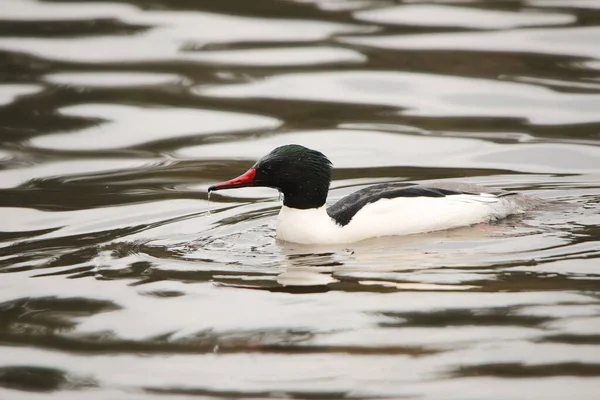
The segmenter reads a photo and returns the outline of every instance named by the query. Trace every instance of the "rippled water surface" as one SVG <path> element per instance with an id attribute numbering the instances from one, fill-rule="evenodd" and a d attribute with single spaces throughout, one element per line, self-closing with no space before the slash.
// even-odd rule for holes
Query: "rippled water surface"
<path id="1" fill-rule="evenodd" d="M 293 0 L 238 1 L 122 0 L 113 2 L 64 0 L 2 0 L 0 15 L 0 399 L 161 399 L 216 398 L 599 399 L 600 383 L 600 0 L 467 1 Z M 239 175 L 273 147 L 294 142 L 324 151 L 336 165 L 329 202 L 373 182 L 458 180 L 521 191 L 559 204 L 496 223 L 409 237 L 390 237 L 337 246 L 300 246 L 275 240 L 274 221 L 280 202 L 274 190 L 250 188 L 207 195 L 209 185 Z"/>

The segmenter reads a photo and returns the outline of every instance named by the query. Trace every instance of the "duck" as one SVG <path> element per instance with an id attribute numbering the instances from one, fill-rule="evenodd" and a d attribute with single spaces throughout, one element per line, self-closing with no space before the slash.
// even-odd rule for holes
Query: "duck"
<path id="1" fill-rule="evenodd" d="M 440 231 L 483 223 L 489 223 L 516 214 L 522 214 L 541 205 L 541 200 L 518 193 L 461 182 L 442 182 L 423 184 L 400 182 L 378 184 L 361 189 L 342 198 L 330 206 L 326 205 L 332 174 L 333 164 L 323 153 L 297 144 L 288 144 L 276 148 L 256 162 L 250 169 L 238 177 L 209 187 L 208 192 L 249 187 L 266 187 L 276 189 L 283 195 L 283 204 L 277 217 L 276 232 L 277 239 L 287 242 L 303 244 L 339 244 L 356 242 L 380 236 L 409 235 Z"/>

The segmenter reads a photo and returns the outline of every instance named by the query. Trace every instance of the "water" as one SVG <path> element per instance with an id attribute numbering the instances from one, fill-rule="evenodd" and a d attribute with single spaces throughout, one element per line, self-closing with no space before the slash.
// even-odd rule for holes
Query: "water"
<path id="1" fill-rule="evenodd" d="M 597 399 L 600 391 L 600 147 L 600 2 L 541 0 L 494 2 L 401 2 L 322 0 L 242 2 L 134 1 L 111 2 L 3 0 L 0 19 L 0 399 L 135 399 L 242 398 Z M 562 204 L 496 223 L 409 237 L 391 237 L 338 246 L 302 246 L 275 241 L 274 222 L 280 203 L 275 190 L 254 188 L 214 193 L 209 203 L 208 186 L 239 175 L 275 146 L 297 142 L 324 151 L 335 164 L 330 202 L 373 182 L 458 180 L 515 190 Z"/>

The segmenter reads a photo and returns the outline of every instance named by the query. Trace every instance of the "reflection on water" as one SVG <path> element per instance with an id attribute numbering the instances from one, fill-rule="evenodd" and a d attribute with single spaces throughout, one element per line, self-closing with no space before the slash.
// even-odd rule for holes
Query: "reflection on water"
<path id="1" fill-rule="evenodd" d="M 358 19 L 376 23 L 402 25 L 424 26 L 429 28 L 438 27 L 455 27 L 479 29 L 508 29 L 529 26 L 567 25 L 576 22 L 576 16 L 566 13 L 553 13 L 536 11 L 525 9 L 508 10 L 482 9 L 460 6 L 428 4 L 404 4 L 399 6 L 361 10 L 354 13 L 354 17 Z"/>
<path id="2" fill-rule="evenodd" d="M 120 399 L 259 398 L 595 399 L 600 389 L 600 273 L 596 261 L 600 256 L 599 50 L 600 8 L 596 1 L 396 2 L 328 0 L 241 2 L 135 1 L 5 0 L 0 15 L 0 130 L 0 398 Z M 336 166 L 329 203 L 371 183 L 405 181 L 459 180 L 524 192 L 553 202 L 541 210 L 495 223 L 415 236 L 379 238 L 346 245 L 306 246 L 276 241 L 274 225 L 280 202 L 273 189 L 253 188 L 207 195 L 209 185 L 238 175 L 275 146 L 293 142 L 316 148 L 328 154 Z"/>

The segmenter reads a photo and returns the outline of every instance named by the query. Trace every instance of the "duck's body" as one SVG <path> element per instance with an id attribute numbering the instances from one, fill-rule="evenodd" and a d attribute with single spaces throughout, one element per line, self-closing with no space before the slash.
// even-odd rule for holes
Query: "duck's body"
<path id="1" fill-rule="evenodd" d="M 423 195 L 415 196 L 403 193 L 391 198 L 378 198 L 372 194 L 362 198 L 366 203 L 358 209 L 355 195 L 363 191 L 370 192 L 374 189 L 393 190 L 393 185 L 377 186 L 364 189 L 342 199 L 330 207 L 322 207 L 303 210 L 283 206 L 277 218 L 277 237 L 285 241 L 308 244 L 321 243 L 325 244 L 354 242 L 378 236 L 407 235 L 443 230 L 485 222 L 491 222 L 529 209 L 531 201 L 519 194 L 510 192 L 485 193 L 485 188 L 469 184 L 472 191 L 464 192 L 447 189 L 439 190 L 441 186 L 403 186 L 417 190 L 423 190 Z M 429 193 L 442 195 L 436 196 L 425 196 Z M 354 212 L 349 221 L 347 217 Z"/>
<path id="2" fill-rule="evenodd" d="M 279 189 L 284 194 L 284 204 L 277 219 L 277 237 L 285 241 L 307 244 L 349 243 L 380 236 L 415 234 L 448 229 L 501 219 L 513 214 L 522 213 L 539 205 L 539 200 L 512 192 L 490 189 L 477 185 L 444 182 L 433 185 L 420 185 L 404 183 L 381 184 L 362 189 L 343 198 L 328 208 L 325 204 L 331 176 L 331 164 L 325 156 L 318 152 L 296 145 L 289 145 L 278 148 L 262 159 L 245 174 L 236 179 L 213 186 L 208 190 L 214 190 L 250 186 L 267 186 Z"/>

